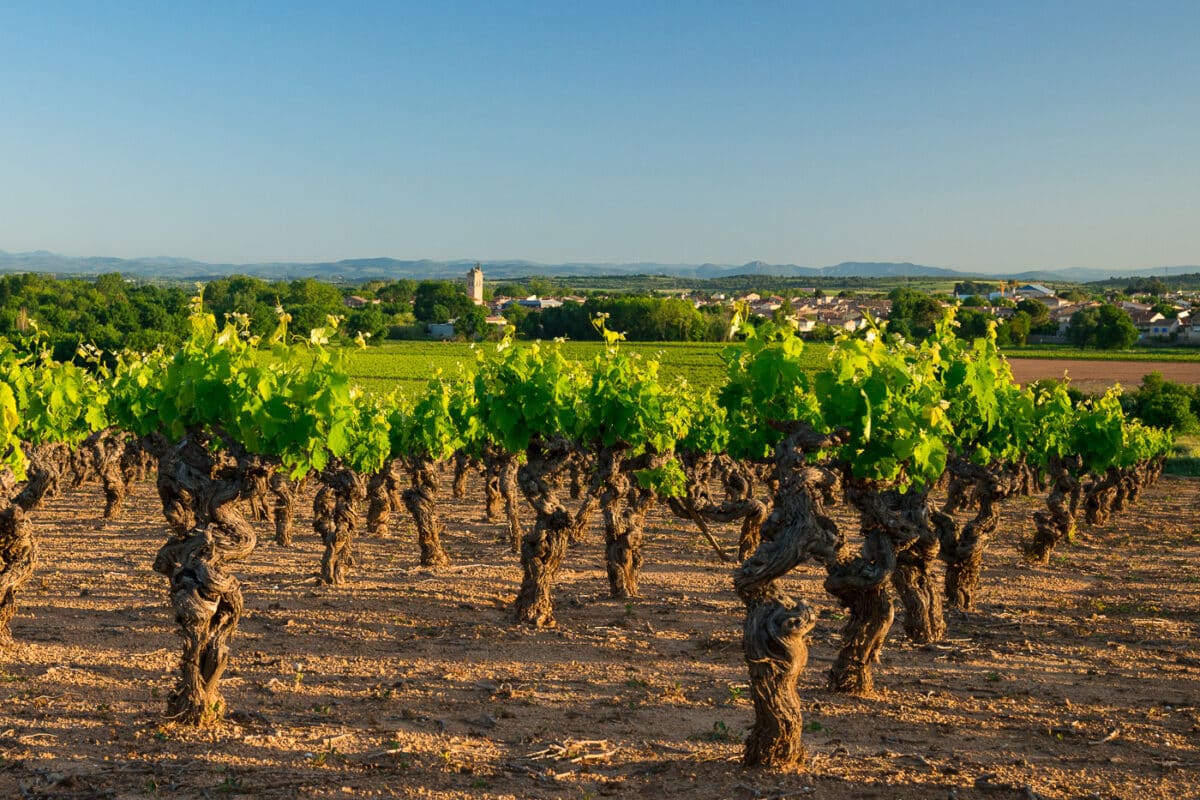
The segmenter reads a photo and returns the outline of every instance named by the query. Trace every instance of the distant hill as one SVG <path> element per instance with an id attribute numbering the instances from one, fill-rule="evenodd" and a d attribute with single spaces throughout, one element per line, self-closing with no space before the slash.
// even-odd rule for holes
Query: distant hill
<path id="1" fill-rule="evenodd" d="M 91 276 L 115 272 L 132 277 L 185 281 L 203 280 L 240 273 L 274 281 L 311 277 L 332 282 L 357 283 L 374 279 L 441 279 L 462 277 L 477 261 L 473 259 L 447 260 L 404 260 L 382 257 L 311 263 L 277 262 L 242 264 L 209 263 L 174 257 L 153 257 L 126 259 L 106 257 L 69 257 L 42 250 L 23 253 L 0 252 L 0 272 L 35 272 L 69 276 Z M 1179 266 L 1124 270 L 1108 270 L 1076 267 L 1050 270 L 1033 270 L 1016 273 L 984 273 L 935 267 L 905 262 L 846 262 L 822 268 L 751 261 L 742 265 L 580 262 L 547 264 L 524 260 L 480 260 L 488 279 L 510 279 L 534 275 L 572 277 L 582 276 L 663 275 L 697 278 L 711 278 L 750 274 L 792 277 L 836 277 L 877 278 L 916 277 L 957 280 L 968 278 L 1014 279 L 1023 281 L 1086 282 L 1118 277 L 1148 276 L 1200 272 L 1200 266 Z"/>
<path id="2" fill-rule="evenodd" d="M 1102 269 L 1082 267 L 1074 267 L 1050 270 L 1036 270 L 1019 273 L 1008 277 L 1024 281 L 1045 281 L 1085 283 L 1108 280 L 1113 278 L 1165 276 L 1194 273 L 1200 270 L 1197 266 L 1191 265 L 1136 269 Z"/>

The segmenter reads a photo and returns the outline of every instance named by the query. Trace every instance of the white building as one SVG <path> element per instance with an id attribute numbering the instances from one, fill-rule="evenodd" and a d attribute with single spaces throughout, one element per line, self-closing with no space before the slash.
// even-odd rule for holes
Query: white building
<path id="1" fill-rule="evenodd" d="M 466 281 L 467 293 L 475 305 L 483 305 L 483 274 L 481 266 L 478 262 L 467 274 Z"/>

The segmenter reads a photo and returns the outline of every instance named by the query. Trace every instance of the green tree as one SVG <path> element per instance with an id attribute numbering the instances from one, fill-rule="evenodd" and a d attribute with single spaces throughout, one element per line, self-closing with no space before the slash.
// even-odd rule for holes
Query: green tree
<path id="1" fill-rule="evenodd" d="M 1153 372 L 1143 378 L 1143 384 L 1129 396 L 1126 403 L 1133 415 L 1150 425 L 1170 428 L 1179 433 L 1192 433 L 1200 431 L 1200 387 L 1189 386 L 1165 380 L 1161 373 Z"/>
<path id="2" fill-rule="evenodd" d="M 995 319 L 989 314 L 976 308 L 964 307 L 959 312 L 957 318 L 959 322 L 959 327 L 957 333 L 960 338 L 971 340 L 982 337 L 987 335 L 988 325 Z"/>
<path id="3" fill-rule="evenodd" d="M 1017 311 L 1012 317 L 1002 323 L 997 330 L 997 341 L 1003 345 L 1014 345 L 1021 346 L 1025 344 L 1031 329 L 1031 320 L 1030 315 L 1023 311 Z"/>
<path id="4" fill-rule="evenodd" d="M 489 332 L 488 316 L 486 308 L 482 306 L 476 306 L 472 304 L 469 308 L 459 315 L 454 324 L 456 334 L 464 336 L 468 341 L 475 341 L 485 338 Z"/>
<path id="5" fill-rule="evenodd" d="M 901 286 L 889 293 L 888 297 L 892 304 L 889 316 L 889 330 L 910 339 L 918 341 L 922 340 L 932 332 L 934 325 L 944 316 L 944 310 L 938 301 L 930 295 L 912 290 Z"/>
<path id="6" fill-rule="evenodd" d="M 464 286 L 458 283 L 446 281 L 423 281 L 417 286 L 414 296 L 413 313 L 418 321 L 429 323 L 442 323 L 461 315 L 475 305 L 466 294 Z"/>
<path id="7" fill-rule="evenodd" d="M 398 304 L 402 303 L 406 304 L 413 300 L 417 287 L 417 282 L 410 279 L 400 279 L 378 286 L 375 290 L 376 297 L 386 303 Z"/>
<path id="8" fill-rule="evenodd" d="M 377 342 L 383 339 L 387 332 L 388 322 L 378 305 L 369 305 L 363 308 L 353 311 L 348 314 L 345 326 L 348 333 L 352 335 L 362 333 Z"/>
<path id="9" fill-rule="evenodd" d="M 1170 303 L 1161 301 L 1152 305 L 1150 311 L 1161 314 L 1166 318 L 1170 319 L 1178 317 L 1179 309 Z"/>
<path id="10" fill-rule="evenodd" d="M 1147 294 L 1153 296 L 1160 296 L 1168 292 L 1170 288 L 1165 282 L 1156 277 L 1148 278 L 1135 278 L 1128 286 L 1124 292 L 1129 295 L 1140 294 Z"/>
<path id="11" fill-rule="evenodd" d="M 998 290 L 998 285 L 993 283 L 981 282 L 970 280 L 955 283 L 954 290 L 954 294 L 958 296 L 972 295 L 976 296 L 981 295 L 985 296 Z"/>
<path id="12" fill-rule="evenodd" d="M 1073 315 L 1067 333 L 1068 338 L 1072 344 L 1081 347 L 1094 347 L 1100 349 L 1124 349 L 1129 347 L 1138 339 L 1138 332 L 1129 314 L 1119 307 L 1109 304 L 1082 309 Z"/>

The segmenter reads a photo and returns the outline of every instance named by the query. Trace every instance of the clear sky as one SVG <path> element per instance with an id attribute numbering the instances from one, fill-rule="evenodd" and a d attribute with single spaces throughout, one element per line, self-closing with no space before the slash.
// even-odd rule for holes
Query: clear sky
<path id="1" fill-rule="evenodd" d="M 1134 267 L 1200 263 L 1200 1 L 1175 2 L 703 2 L 285 2 L 0 2 L 0 250 L 119 256 L 169 255 L 226 262 L 356 258 L 529 258 L 540 261 L 772 262 L 819 266 L 850 260 L 906 261 L 976 270 L 1077 266 Z"/>

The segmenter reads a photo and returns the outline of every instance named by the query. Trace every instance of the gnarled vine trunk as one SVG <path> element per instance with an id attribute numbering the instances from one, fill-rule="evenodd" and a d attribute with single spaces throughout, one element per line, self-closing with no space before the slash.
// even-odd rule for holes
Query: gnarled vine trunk
<path id="1" fill-rule="evenodd" d="M 499 522 L 503 502 L 503 498 L 500 488 L 500 476 L 498 471 L 489 464 L 485 466 L 484 477 L 485 510 L 484 517 L 485 521 L 490 523 Z"/>
<path id="2" fill-rule="evenodd" d="M 393 507 L 396 503 L 395 498 L 400 490 L 401 478 L 396 461 L 389 461 L 382 470 L 371 475 L 367 484 L 367 534 L 375 536 L 387 536 Z"/>
<path id="3" fill-rule="evenodd" d="M 490 447 L 484 452 L 484 461 L 488 476 L 487 481 L 487 521 L 493 521 L 492 492 L 493 479 L 497 497 L 502 500 L 507 524 L 509 544 L 513 553 L 519 553 L 524 531 L 521 524 L 518 511 L 520 491 L 518 480 L 519 464 L 516 456 L 498 449 Z"/>
<path id="4" fill-rule="evenodd" d="M 634 474 L 636 470 L 657 468 L 665 462 L 665 457 L 649 454 L 628 460 L 620 450 L 606 450 L 601 452 L 597 463 L 600 492 L 599 498 L 604 518 L 606 567 L 612 598 L 625 599 L 637 597 L 641 570 L 643 563 L 644 522 L 655 501 L 654 491 L 639 484 Z"/>
<path id="5" fill-rule="evenodd" d="M 941 599 L 931 575 L 931 566 L 938 552 L 938 537 L 930 523 L 927 493 L 914 491 L 903 494 L 878 482 L 856 479 L 847 484 L 847 500 L 859 510 L 864 542 L 860 556 L 843 557 L 829 567 L 825 587 L 850 611 L 839 652 L 830 673 L 831 687 L 837 691 L 866 695 L 873 690 L 872 664 L 877 660 L 887 633 L 895 616 L 887 585 L 889 578 L 895 583 L 906 609 L 905 628 L 910 639 L 917 642 L 932 642 L 944 635 Z"/>
<path id="6" fill-rule="evenodd" d="M 322 559 L 319 579 L 322 583 L 335 586 L 344 584 L 350 568 L 355 564 L 353 552 L 353 535 L 358 523 L 359 514 L 356 506 L 366 499 L 366 481 L 353 470 L 340 464 L 334 464 L 322 471 L 318 478 L 320 487 L 314 500 L 314 528 L 321 537 L 325 547 Z"/>
<path id="7" fill-rule="evenodd" d="M 73 459 L 74 486 L 94 478 L 101 482 L 106 501 L 104 513 L 104 519 L 114 519 L 119 515 L 133 482 L 144 475 L 144 452 L 142 443 L 123 432 L 110 428 L 93 433 L 77 447 Z"/>
<path id="8" fill-rule="evenodd" d="M 1046 501 L 1047 510 L 1033 513 L 1036 529 L 1031 542 L 1026 549 L 1026 558 L 1044 564 L 1049 562 L 1051 552 L 1058 543 L 1071 537 L 1075 529 L 1075 518 L 1079 502 L 1080 484 L 1076 474 L 1081 467 L 1081 461 L 1078 457 L 1064 458 L 1051 458 L 1047 471 L 1051 489 Z"/>
<path id="9" fill-rule="evenodd" d="M 535 527 L 523 536 L 521 546 L 522 583 L 514 603 L 514 616 L 517 622 L 543 627 L 554 626 L 552 589 L 569 542 L 585 527 L 596 502 L 596 491 L 588 491 L 580 508 L 573 514 L 568 511 L 559 491 L 563 471 L 570 469 L 572 460 L 579 456 L 566 440 L 555 439 L 549 442 L 535 441 L 527 450 L 527 461 L 518 469 L 518 484 L 536 514 Z"/>
<path id="10" fill-rule="evenodd" d="M 973 609 L 981 574 L 983 557 L 988 543 L 998 526 L 1000 517 L 999 508 L 1000 501 L 1019 492 L 1028 481 L 1027 471 L 1019 466 L 996 463 L 984 467 L 956 457 L 951 459 L 948 470 L 954 474 L 953 484 L 974 487 L 973 498 L 978 509 L 976 516 L 960 528 L 956 524 L 945 524 L 942 518 L 947 513 L 946 508 L 934 514 L 941 545 L 940 557 L 946 564 L 944 593 L 948 603 L 952 606 L 967 610 Z"/>
<path id="11" fill-rule="evenodd" d="M 895 569 L 892 576 L 892 582 L 905 609 L 904 630 L 910 641 L 921 645 L 937 641 L 944 637 L 946 629 L 941 593 L 931 569 L 940 552 L 938 537 L 932 526 L 928 526 L 920 537 L 909 546 L 897 551 Z"/>
<path id="12" fill-rule="evenodd" d="M 4 497 L 5 507 L 0 510 L 0 645 L 11 641 L 11 623 L 17 611 L 16 593 L 32 575 L 37 563 L 37 548 L 32 533 L 32 526 L 25 511 L 20 505 L 11 502 L 6 491 Z"/>
<path id="13" fill-rule="evenodd" d="M 246 472 L 262 466 L 229 441 L 225 450 L 214 453 L 205 434 L 193 432 L 160 456 L 158 486 L 166 517 L 174 532 L 158 552 L 153 568 L 169 578 L 171 600 L 184 642 L 179 681 L 167 702 L 167 715 L 185 724 L 206 725 L 218 721 L 225 711 L 218 684 L 230 658 L 230 643 L 244 608 L 239 582 L 230 571 L 230 565 L 247 557 L 256 545 L 255 533 L 237 505 L 246 486 Z"/>
<path id="14" fill-rule="evenodd" d="M 273 523 L 273 507 L 269 500 L 270 488 L 270 480 L 274 469 L 261 463 L 247 470 L 245 476 L 246 486 L 243 493 L 249 507 L 251 518 L 256 521 Z"/>
<path id="15" fill-rule="evenodd" d="M 15 482 L 11 473 L 5 470 L 0 483 L 0 559 L 0 645 L 11 641 L 11 623 L 16 613 L 16 594 L 32 575 L 37 563 L 37 548 L 29 513 L 40 507 L 44 498 L 57 492 L 62 482 L 68 478 L 73 468 L 73 458 L 69 449 L 60 444 L 45 444 L 27 450 L 26 483 L 14 497 Z"/>
<path id="16" fill-rule="evenodd" d="M 472 460 L 464 451 L 460 450 L 455 452 L 453 459 L 454 467 L 454 475 L 452 485 L 452 496 L 456 499 L 464 499 L 466 496 L 466 484 L 467 476 L 473 465 Z"/>
<path id="17" fill-rule="evenodd" d="M 877 658 L 893 620 L 894 610 L 886 587 L 895 564 L 894 552 L 886 533 L 880 530 L 864 530 L 864 544 L 860 555 L 840 560 L 829 567 L 824 587 L 831 594 L 838 598 L 850 613 L 842 632 L 842 639 L 835 662 L 830 671 L 830 687 L 836 691 L 854 694 L 869 694 L 873 689 L 873 677 L 870 667 Z"/>
<path id="18" fill-rule="evenodd" d="M 1121 475 L 1115 467 L 1110 467 L 1102 477 L 1093 478 L 1083 489 L 1085 514 L 1086 521 L 1090 525 L 1102 525 L 1107 524 L 1113 512 L 1121 510 L 1116 506 L 1120 491 Z"/>
<path id="19" fill-rule="evenodd" d="M 414 520 L 417 530 L 421 566 L 439 567 L 448 565 L 451 561 L 441 545 L 441 536 L 444 531 L 444 524 L 437 510 L 437 503 L 441 482 L 435 462 L 428 458 L 414 457 L 406 460 L 411 480 L 411 487 L 403 491 L 403 500 Z"/>
<path id="20" fill-rule="evenodd" d="M 806 464 L 805 454 L 831 445 L 836 439 L 816 434 L 810 427 L 795 423 L 786 427 L 787 435 L 776 447 L 778 486 L 775 508 L 763 524 L 759 544 L 750 557 L 734 571 L 734 586 L 747 608 L 743 629 L 743 650 L 749 671 L 756 716 L 745 746 L 742 764 L 748 767 L 797 768 L 805 765 L 806 755 L 802 740 L 802 708 L 796 689 L 797 678 L 807 663 L 807 636 L 815 624 L 816 614 L 808 604 L 785 595 L 779 579 L 810 557 L 826 563 L 834 562 L 844 543 L 835 523 L 824 512 L 823 503 L 830 499 L 840 481 L 835 471 Z"/>
<path id="21" fill-rule="evenodd" d="M 708 531 L 705 521 L 724 522 L 742 521 L 739 539 L 739 558 L 743 560 L 758 546 L 760 530 L 771 511 L 769 498 L 765 501 L 754 497 L 752 473 L 748 464 L 737 462 L 725 455 L 703 454 L 684 454 L 680 459 L 688 479 L 687 492 L 683 498 L 669 498 L 667 504 L 677 517 L 695 522 L 717 551 L 722 560 L 727 560 L 724 551 Z M 708 483 L 717 477 L 724 487 L 725 499 L 719 504 L 712 498 Z"/>
<path id="22" fill-rule="evenodd" d="M 283 469 L 277 469 L 269 476 L 269 488 L 274 497 L 273 517 L 275 529 L 275 544 L 289 548 L 292 544 L 295 501 L 306 485 L 307 478 L 303 478 L 298 481 L 292 481 Z"/>

